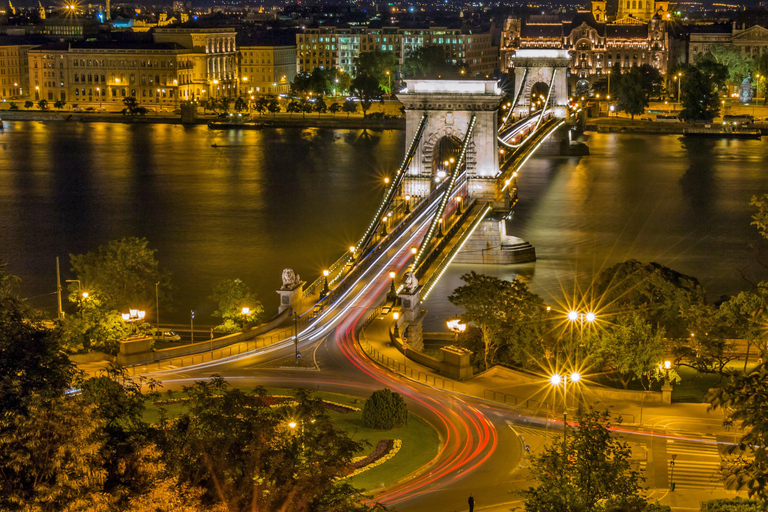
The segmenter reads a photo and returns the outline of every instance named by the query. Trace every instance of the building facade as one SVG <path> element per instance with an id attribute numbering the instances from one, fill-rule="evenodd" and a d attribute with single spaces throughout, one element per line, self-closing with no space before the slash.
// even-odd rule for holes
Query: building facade
<path id="1" fill-rule="evenodd" d="M 142 106 L 156 110 L 175 108 L 182 100 L 191 99 L 194 88 L 192 81 L 193 60 L 188 50 L 174 43 L 121 44 L 111 43 L 53 43 L 39 46 L 29 51 L 29 74 L 31 98 L 36 101 L 44 99 L 52 103 L 59 100 L 72 104 L 108 107 L 112 110 L 122 108 L 124 98 L 131 96 L 136 98 Z"/>
<path id="2" fill-rule="evenodd" d="M 239 93 L 239 84 L 236 39 L 236 32 L 234 28 L 214 28 L 206 29 L 178 28 L 156 28 L 153 33 L 155 43 L 174 43 L 186 49 L 190 50 L 189 57 L 191 64 L 190 90 L 194 98 L 203 98 L 236 97 Z"/>
<path id="3" fill-rule="evenodd" d="M 242 46 L 238 47 L 239 57 L 239 73 L 241 80 L 241 89 L 251 94 L 277 94 L 289 92 L 291 82 L 297 74 L 296 45 L 287 45 L 285 46 Z"/>
<path id="4" fill-rule="evenodd" d="M 299 73 L 311 72 L 315 67 L 340 69 L 347 73 L 354 73 L 355 59 L 362 53 L 378 50 L 395 54 L 401 66 L 411 50 L 424 46 L 439 46 L 443 48 L 449 61 L 454 64 L 466 64 L 470 75 L 491 75 L 499 66 L 499 48 L 492 45 L 492 37 L 490 33 L 478 33 L 441 27 L 432 27 L 424 29 L 376 28 L 359 27 L 355 28 L 324 27 L 309 29 L 296 36 L 297 58 L 296 68 Z"/>
<path id="5" fill-rule="evenodd" d="M 30 44 L 19 38 L 4 36 L 0 36 L 0 101 L 5 101 L 27 97 L 29 94 L 28 51 L 35 46 Z"/>
<path id="6" fill-rule="evenodd" d="M 694 63 L 698 57 L 709 52 L 712 46 L 717 45 L 737 47 L 742 54 L 754 57 L 768 49 L 768 29 L 755 25 L 749 27 L 734 23 L 717 24 L 692 27 L 689 38 L 688 53 L 688 63 Z"/>
<path id="7" fill-rule="evenodd" d="M 599 23 L 590 11 L 580 11 L 568 19 L 552 16 L 531 16 L 525 23 L 519 20 L 505 23 L 505 32 L 502 36 L 503 43 L 502 56 L 506 69 L 512 69 L 512 60 L 518 48 L 531 49 L 551 49 L 568 50 L 571 56 L 568 73 L 570 85 L 588 86 L 596 80 L 605 78 L 608 70 L 617 63 L 623 68 L 648 64 L 656 68 L 665 76 L 668 65 L 668 37 L 664 22 L 657 17 L 646 23 L 635 19 L 630 23 Z"/>

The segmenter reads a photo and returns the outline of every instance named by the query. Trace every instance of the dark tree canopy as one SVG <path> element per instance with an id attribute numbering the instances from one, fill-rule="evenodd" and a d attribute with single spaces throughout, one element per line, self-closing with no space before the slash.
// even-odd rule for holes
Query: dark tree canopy
<path id="1" fill-rule="evenodd" d="M 680 118 L 686 121 L 710 121 L 719 115 L 721 105 L 716 85 L 712 78 L 693 66 L 684 75 L 681 79 L 681 101 L 683 109 L 680 114 Z"/>

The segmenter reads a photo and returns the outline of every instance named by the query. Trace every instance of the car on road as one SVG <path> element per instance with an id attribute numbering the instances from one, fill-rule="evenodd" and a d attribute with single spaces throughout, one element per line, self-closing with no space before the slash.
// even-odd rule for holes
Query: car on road
<path id="1" fill-rule="evenodd" d="M 181 336 L 171 330 L 155 330 L 153 335 L 153 339 L 157 341 L 176 342 L 181 340 Z"/>
<path id="2" fill-rule="evenodd" d="M 87 112 L 94 112 L 96 109 L 93 107 L 88 107 L 84 110 Z"/>
<path id="3" fill-rule="evenodd" d="M 83 108 L 79 107 L 75 107 L 71 110 L 73 110 L 73 112 L 83 112 L 84 110 Z"/>

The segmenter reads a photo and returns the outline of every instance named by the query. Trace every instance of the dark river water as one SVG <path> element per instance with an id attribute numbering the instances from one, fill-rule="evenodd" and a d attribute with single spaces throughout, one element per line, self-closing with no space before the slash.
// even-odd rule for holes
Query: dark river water
<path id="1" fill-rule="evenodd" d="M 202 126 L 6 122 L 0 138 L 0 257 L 22 281 L 22 292 L 37 306 L 55 313 L 55 256 L 61 256 L 62 279 L 72 278 L 67 254 L 86 252 L 111 239 L 130 235 L 148 238 L 162 265 L 172 271 L 177 308 L 162 318 L 182 322 L 194 308 L 200 323 L 210 322 L 212 284 L 219 279 L 240 277 L 258 294 L 270 314 L 276 310 L 281 269 L 290 266 L 310 282 L 362 234 L 382 193 L 383 177 L 401 162 L 405 133 L 286 129 L 215 133 Z M 760 277 L 748 246 L 759 239 L 750 223 L 749 197 L 768 191 L 768 142 L 683 140 L 679 136 L 591 135 L 590 156 L 579 158 L 545 157 L 530 160 L 520 178 L 520 202 L 513 221 L 513 233 L 536 245 L 538 262 L 510 267 L 458 265 L 450 269 L 427 302 L 427 329 L 440 329 L 453 311 L 445 298 L 469 269 L 509 278 L 519 274 L 529 280 L 532 288 L 554 304 L 571 294 L 577 281 L 583 289 L 599 269 L 628 258 L 661 263 L 700 278 L 712 299 L 747 287 L 739 268 Z"/>

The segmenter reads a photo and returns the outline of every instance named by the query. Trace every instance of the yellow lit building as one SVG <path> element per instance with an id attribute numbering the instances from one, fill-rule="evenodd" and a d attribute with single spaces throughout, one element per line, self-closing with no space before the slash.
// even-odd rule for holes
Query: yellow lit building
<path id="1" fill-rule="evenodd" d="M 182 100 L 190 98 L 193 90 L 192 79 L 193 57 L 188 50 L 174 43 L 53 43 L 39 46 L 29 51 L 29 77 L 32 100 L 45 99 L 52 103 L 58 100 L 81 106 L 98 106 L 117 111 L 123 107 L 123 99 L 130 96 L 136 97 L 141 105 L 155 110 L 175 108 Z"/>
<path id="2" fill-rule="evenodd" d="M 296 75 L 296 45 L 287 45 L 285 46 L 239 46 L 239 62 L 241 82 L 241 90 L 253 94 L 276 94 L 289 92 L 291 82 Z"/>
<path id="3" fill-rule="evenodd" d="M 22 38 L 7 36 L 0 36 L 0 101 L 4 101 L 28 97 L 29 93 L 28 54 L 29 50 L 35 46 Z"/>

